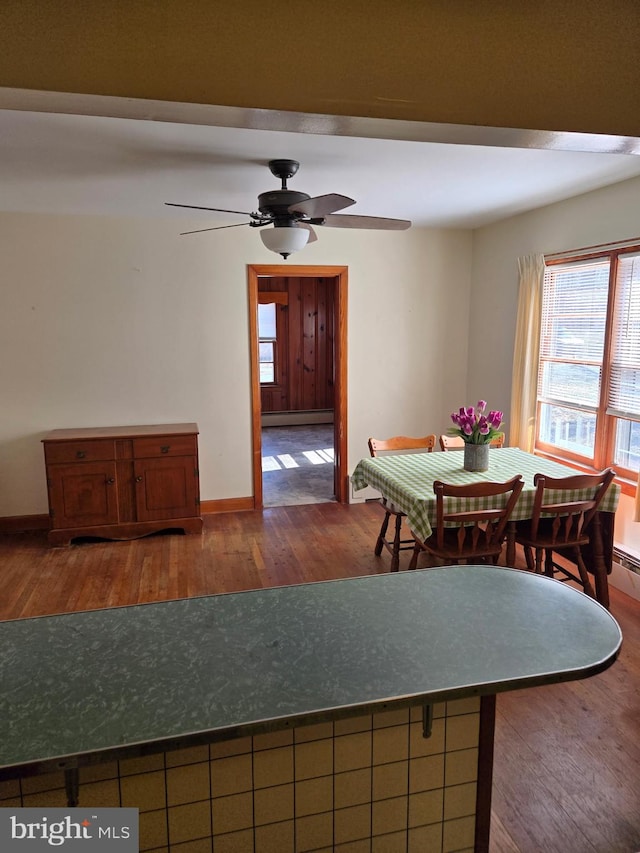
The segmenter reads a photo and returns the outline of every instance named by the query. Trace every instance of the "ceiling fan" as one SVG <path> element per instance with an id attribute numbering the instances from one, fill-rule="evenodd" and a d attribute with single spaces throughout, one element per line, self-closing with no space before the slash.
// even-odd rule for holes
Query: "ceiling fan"
<path id="1" fill-rule="evenodd" d="M 298 161 L 287 159 L 270 160 L 268 165 L 272 174 L 281 181 L 281 188 L 258 194 L 258 212 L 247 212 L 182 204 L 164 203 L 169 206 L 236 214 L 250 217 L 249 221 L 234 225 L 220 226 L 181 233 L 188 234 L 247 225 L 253 227 L 274 226 L 270 229 L 261 231 L 261 238 L 266 247 L 286 258 L 293 252 L 303 248 L 306 243 L 318 240 L 313 226 L 324 226 L 344 228 L 392 230 L 406 230 L 412 225 L 410 221 L 390 218 L 339 214 L 334 213 L 356 203 L 355 199 L 335 193 L 312 197 L 305 193 L 289 190 L 286 182 L 298 172 L 299 165 Z"/>

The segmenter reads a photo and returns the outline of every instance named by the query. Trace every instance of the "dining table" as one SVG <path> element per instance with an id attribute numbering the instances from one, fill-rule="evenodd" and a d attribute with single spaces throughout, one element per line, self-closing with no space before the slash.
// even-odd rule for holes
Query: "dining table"
<path id="1" fill-rule="evenodd" d="M 505 559 L 508 566 L 515 566 L 515 539 L 517 523 L 531 518 L 536 490 L 533 478 L 537 472 L 556 478 L 572 477 L 582 472 L 563 464 L 513 447 L 490 448 L 488 471 L 472 472 L 463 469 L 463 451 L 406 453 L 364 458 L 357 464 L 351 477 L 352 487 L 355 492 L 369 485 L 406 515 L 408 525 L 415 536 L 424 541 L 431 535 L 435 526 L 436 501 L 433 486 L 437 480 L 454 485 L 464 485 L 484 481 L 505 482 L 520 474 L 524 485 L 507 526 Z M 609 488 L 592 523 L 594 527 L 592 542 L 584 554 L 588 570 L 594 575 L 596 599 L 607 608 L 609 604 L 607 575 L 612 571 L 614 521 L 621 488 L 614 480 Z M 481 509 L 491 508 L 499 497 L 474 499 Z M 578 491 L 569 495 L 571 500 L 586 499 L 589 493 Z M 464 508 L 450 503 L 449 508 L 454 510 Z"/>

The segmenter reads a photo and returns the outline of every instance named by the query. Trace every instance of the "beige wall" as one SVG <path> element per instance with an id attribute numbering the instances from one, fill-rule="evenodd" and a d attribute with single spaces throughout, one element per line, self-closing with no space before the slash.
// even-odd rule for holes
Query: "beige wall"
<path id="1" fill-rule="evenodd" d="M 638 43 L 640 39 L 640 4 L 635 0 L 551 0 L 539 3 L 522 0 L 458 0 L 327 0 L 302 5 L 292 0 L 104 0 L 4 0 L 0 6 L 0 86 L 111 95 L 185 102 L 503 127 L 577 131 L 640 136 Z"/>
<path id="2" fill-rule="evenodd" d="M 203 501 L 252 495 L 249 338 L 246 264 L 278 263 L 279 258 L 265 249 L 254 231 L 239 228 L 187 240 L 177 235 L 190 223 L 184 221 L 40 216 L 0 215 L 0 260 L 2 299 L 0 318 L 0 399 L 4 401 L 0 427 L 0 517 L 47 512 L 41 437 L 52 428 L 194 421 L 200 425 L 201 493 Z M 438 431 L 445 426 L 447 413 L 464 392 L 467 357 L 466 340 L 445 357 L 449 346 L 448 330 L 458 323 L 466 329 L 471 265 L 471 232 L 416 229 L 400 233 L 354 232 L 326 229 L 317 243 L 306 247 L 298 262 L 312 264 L 346 264 L 349 268 L 349 458 L 349 471 L 366 452 L 368 435 Z"/>

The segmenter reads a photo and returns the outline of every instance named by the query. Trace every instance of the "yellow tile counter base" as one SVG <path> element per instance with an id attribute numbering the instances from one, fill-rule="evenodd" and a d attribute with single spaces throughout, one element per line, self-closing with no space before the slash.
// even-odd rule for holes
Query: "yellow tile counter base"
<path id="1" fill-rule="evenodd" d="M 435 705 L 430 738 L 423 737 L 423 711 L 419 706 L 307 726 L 80 768 L 79 804 L 83 807 L 138 807 L 140 814 L 140 852 L 149 853 L 327 853 L 334 850 L 346 853 L 407 853 L 450 853 L 474 850 L 479 750 L 480 698 L 469 698 Z M 65 807 L 67 800 L 63 771 L 0 782 L 0 807 Z"/>

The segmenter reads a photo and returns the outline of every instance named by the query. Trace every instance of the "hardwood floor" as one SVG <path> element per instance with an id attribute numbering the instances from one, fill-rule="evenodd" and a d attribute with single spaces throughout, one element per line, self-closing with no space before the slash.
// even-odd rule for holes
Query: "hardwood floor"
<path id="1" fill-rule="evenodd" d="M 205 516 L 204 534 L 200 536 L 160 535 L 130 542 L 92 542 L 61 549 L 50 549 L 42 532 L 0 536 L 0 620 L 271 586 L 385 572 L 389 569 L 389 556 L 374 557 L 373 548 L 381 520 L 380 508 L 373 504 L 346 506 L 328 503 Z M 620 658 L 609 670 L 591 679 L 498 695 L 497 708 L 491 853 L 637 853 L 640 849 L 640 604 L 612 588 L 611 612 L 621 624 L 624 640 Z M 410 554 L 401 556 L 401 569 L 406 567 Z"/>
<path id="2" fill-rule="evenodd" d="M 493 809 L 499 819 L 500 829 L 494 841 L 506 834 L 506 840 L 493 848 L 497 851 L 580 853 L 636 853 L 640 845 L 640 604 L 622 593 L 611 589 L 611 611 L 622 627 L 624 639 L 620 658 L 609 670 L 591 679 L 498 695 L 494 774 Z"/>

